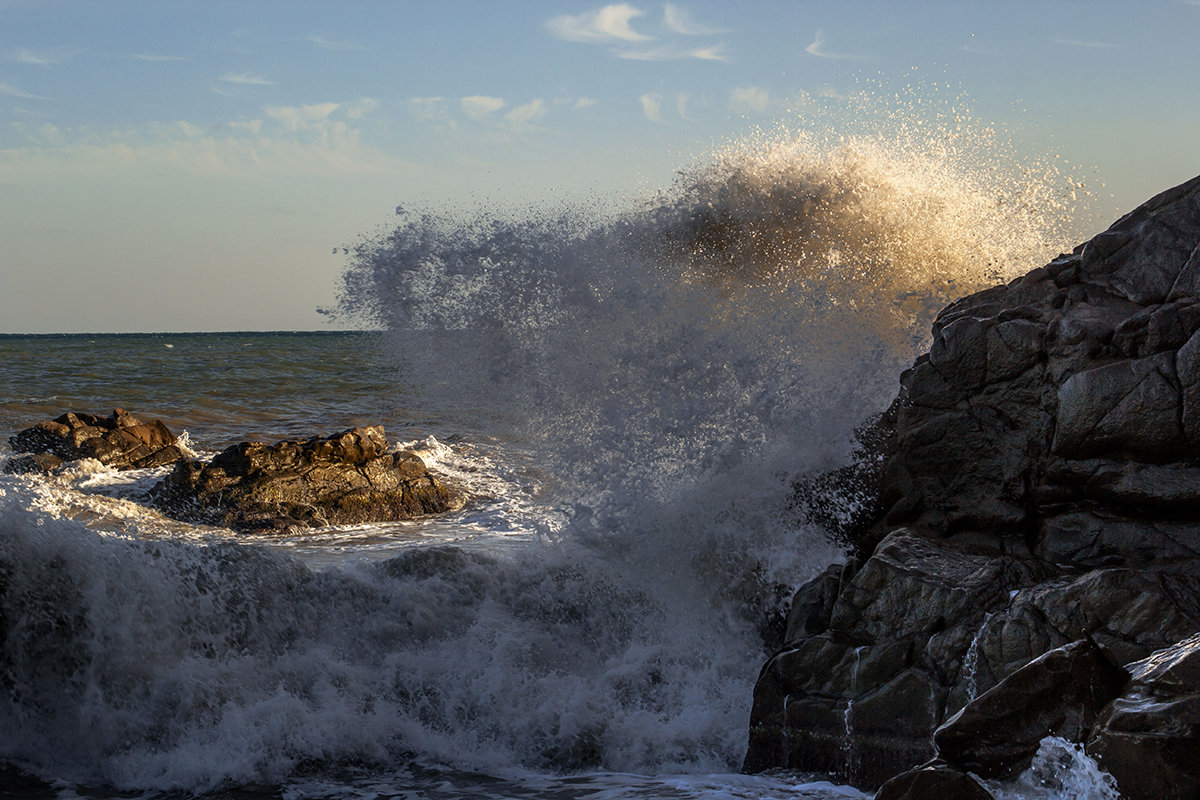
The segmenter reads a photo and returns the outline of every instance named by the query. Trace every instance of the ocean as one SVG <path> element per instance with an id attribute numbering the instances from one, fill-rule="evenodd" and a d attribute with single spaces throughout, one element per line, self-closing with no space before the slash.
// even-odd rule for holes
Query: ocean
<path id="1" fill-rule="evenodd" d="M 305 438 L 380 423 L 396 446 L 413 447 L 471 498 L 462 510 L 425 519 L 257 536 L 166 519 L 144 502 L 163 470 L 111 471 L 84 461 L 50 477 L 0 475 L 0 794 L 0 798 L 863 798 L 834 775 L 741 775 L 754 678 L 776 641 L 792 590 L 844 555 L 827 530 L 803 517 L 792 494 L 797 479 L 847 463 L 855 428 L 894 399 L 899 374 L 926 345 L 933 314 L 955 297 L 1033 268 L 1069 246 L 1056 174 L 982 166 L 935 137 L 933 145 L 791 136 L 735 145 L 681 172 L 679 182 L 637 202 L 444 212 L 397 209 L 396 225 L 350 244 L 337 316 L 373 328 L 367 332 L 0 335 L 0 431 L 9 434 L 70 409 L 160 419 L 200 458 L 243 439 Z M 1093 764 L 1067 745 L 1049 748 L 1029 776 L 993 789 L 1005 798 L 1103 796 Z"/>

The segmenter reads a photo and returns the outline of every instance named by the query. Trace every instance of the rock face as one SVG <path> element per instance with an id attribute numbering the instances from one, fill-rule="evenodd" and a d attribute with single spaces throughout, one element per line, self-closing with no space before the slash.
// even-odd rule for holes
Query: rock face
<path id="1" fill-rule="evenodd" d="M 873 470 L 877 515 L 850 531 L 856 558 L 800 589 L 783 649 L 764 666 L 755 693 L 746 770 L 780 766 L 829 772 L 862 786 L 875 786 L 936 756 L 932 734 L 947 718 L 1043 654 L 1089 637 L 1110 661 L 1127 666 L 1200 631 L 1200 177 L 1153 198 L 1086 244 L 1009 284 L 978 293 L 946 307 L 934 323 L 932 348 L 902 375 L 900 397 L 874 429 L 882 432 Z M 1153 704 L 1121 696 L 1092 720 L 1080 717 L 1070 735 L 1089 744 L 1102 763 L 1136 763 L 1170 715 L 1152 718 Z M 1054 697 L 1069 717 L 1078 683 Z M 1155 757 L 1186 772 L 1170 745 Z M 1194 712 L 1185 691 L 1175 698 L 1182 720 Z M 1137 691 L 1150 692 L 1152 683 L 1131 666 Z M 1169 735 L 1194 742 L 1196 728 L 1186 724 Z M 1036 702 L 1033 687 L 1015 693 L 1026 703 Z"/>
<path id="2" fill-rule="evenodd" d="M 399 520 L 448 510 L 460 503 L 460 495 L 435 479 L 419 456 L 406 452 L 389 453 L 383 427 L 373 426 L 352 429 L 329 437 L 276 443 L 243 442 L 228 448 L 206 464 L 195 460 L 180 461 L 169 475 L 151 491 L 154 504 L 165 512 L 186 520 L 207 522 L 249 531 L 281 530 L 291 528 Z"/>
<path id="3" fill-rule="evenodd" d="M 940 758 L 975 775 L 994 778 L 1011 777 L 1028 766 L 1045 736 L 1051 735 L 1078 742 L 1087 737 L 1102 710 L 1119 695 L 1129 679 L 1129 674 L 1111 661 L 1091 639 L 1085 639 L 1045 653 L 1016 671 L 961 709 L 934 733 L 934 742 Z"/>
<path id="4" fill-rule="evenodd" d="M 1129 666 L 1134 676 L 1129 689 L 1109 706 L 1093 729 L 1087 748 L 1115 778 L 1129 800 L 1200 798 L 1200 633 Z"/>
<path id="5" fill-rule="evenodd" d="M 10 472 L 49 472 L 66 462 L 90 457 L 116 469 L 148 468 L 169 465 L 185 455 L 176 444 L 176 438 L 160 420 L 143 422 L 122 409 L 115 409 L 108 418 L 86 413 L 67 412 L 53 420 L 46 420 L 13 436 L 9 440 L 14 452 L 33 454 L 11 460 L 5 468 Z"/>

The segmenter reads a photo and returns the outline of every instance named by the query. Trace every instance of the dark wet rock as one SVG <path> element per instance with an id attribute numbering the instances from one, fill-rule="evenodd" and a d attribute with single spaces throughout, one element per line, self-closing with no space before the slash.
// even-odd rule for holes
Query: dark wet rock
<path id="1" fill-rule="evenodd" d="M 11 458 L 5 465 L 5 472 L 11 474 L 51 474 L 65 463 L 63 459 L 50 453 L 36 453 Z"/>
<path id="2" fill-rule="evenodd" d="M 993 795 L 974 777 L 944 762 L 936 760 L 895 776 L 882 785 L 873 800 L 993 800 Z"/>
<path id="3" fill-rule="evenodd" d="M 797 485 L 797 507 L 806 520 L 821 523 L 849 545 L 853 568 L 833 568 L 797 593 L 783 649 L 767 662 L 756 685 L 746 769 L 787 768 L 832 772 L 861 786 L 873 786 L 932 758 L 932 733 L 952 715 L 1044 654 L 1090 637 L 1119 664 L 1137 661 L 1200 630 L 1200 176 L 1149 200 L 1098 237 L 1023 277 L 952 303 L 935 319 L 931 348 L 902 375 L 899 396 L 848 468 Z M 1112 729 L 1139 725 L 1188 751 L 1191 732 L 1164 733 L 1121 698 L 1112 704 Z M 1075 676 L 1058 692 L 1060 712 L 1081 721 L 1087 682 Z M 1113 733 L 1105 747 L 1117 754 L 1125 740 Z M 850 515 L 818 506 L 848 501 Z M 1190 715 L 1190 699 L 1179 699 L 1178 714 Z"/>
<path id="4" fill-rule="evenodd" d="M 1099 765 L 1115 778 L 1124 798 L 1139 800 L 1154 798 L 1200 798 L 1200 634 L 1196 634 L 1129 666 L 1132 678 L 1129 688 L 1107 708 L 1095 725 L 1087 745 L 1088 753 L 1096 758 Z"/>
<path id="5" fill-rule="evenodd" d="M 86 413 L 68 412 L 52 420 L 46 420 L 11 437 L 9 441 L 15 453 L 31 453 L 34 459 L 15 459 L 9 462 L 8 471 L 49 471 L 57 466 L 45 456 L 51 456 L 63 462 L 91 458 L 118 470 L 166 466 L 179 460 L 184 454 L 176 443 L 176 438 L 161 420 L 143 422 L 118 407 L 108 418 Z"/>
<path id="6" fill-rule="evenodd" d="M 961 660 L 989 611 L 1003 609 L 1016 589 L 1037 584 L 1048 574 L 1039 562 L 1024 556 L 1000 556 L 966 543 L 932 539 L 901 529 L 889 536 L 870 559 L 851 576 L 832 568 L 799 591 L 800 606 L 789 627 L 790 646 L 767 663 L 756 685 L 746 770 L 786 764 L 835 774 L 859 785 L 876 786 L 894 775 L 935 755 L 931 735 L 945 717 L 949 694 L 964 667 Z M 818 631 L 824 611 L 819 604 L 836 584 L 838 595 L 829 606 L 827 625 Z"/>
<path id="7" fill-rule="evenodd" d="M 1091 639 L 1083 639 L 1045 653 L 1014 672 L 961 709 L 935 732 L 934 739 L 939 757 L 959 768 L 983 777 L 998 778 L 1011 777 L 1028 767 L 1044 737 L 1053 736 L 1076 742 L 1085 740 L 1101 710 L 1118 695 L 1129 679 L 1129 674 L 1114 662 Z"/>
<path id="8" fill-rule="evenodd" d="M 207 463 L 185 459 L 150 492 L 155 505 L 167 513 L 189 521 L 200 521 L 251 531 L 261 531 L 400 520 L 449 510 L 461 504 L 460 494 L 434 477 L 417 454 L 405 452 L 388 452 L 388 442 L 381 426 L 355 428 L 324 438 L 276 443 L 244 442 L 229 447 Z"/>

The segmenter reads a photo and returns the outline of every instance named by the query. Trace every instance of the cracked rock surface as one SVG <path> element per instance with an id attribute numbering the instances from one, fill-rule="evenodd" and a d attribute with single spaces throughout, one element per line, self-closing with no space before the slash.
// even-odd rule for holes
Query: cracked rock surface
<path id="1" fill-rule="evenodd" d="M 191 459 L 178 462 L 173 470 L 152 492 L 153 503 L 165 512 L 182 519 L 222 525 L 244 531 L 286 530 L 291 528 L 393 521 L 450 510 L 461 505 L 461 495 L 434 477 L 417 454 L 405 452 L 388 452 L 388 442 L 381 426 L 358 427 L 328 437 L 275 443 L 244 442 L 231 446 L 206 463 Z"/>
<path id="2" fill-rule="evenodd" d="M 1200 177 L 1152 198 L 1095 238 L 1007 285 L 986 290 L 947 306 L 934 323 L 931 350 L 902 375 L 900 397 L 873 429 L 882 466 L 872 473 L 875 515 L 850 534 L 855 557 L 800 590 L 783 649 L 764 666 L 755 693 L 746 770 L 784 767 L 827 772 L 871 788 L 938 756 L 931 734 L 946 720 L 1039 657 L 1082 640 L 1092 641 L 1110 660 L 1135 672 L 1133 687 L 1071 736 L 1117 767 L 1159 757 L 1173 764 L 1200 763 L 1198 723 L 1181 723 L 1170 746 L 1163 744 L 1164 723 L 1147 717 L 1151 679 L 1140 680 L 1133 665 L 1200 632 Z M 1072 702 L 1073 689 L 1011 699 L 1014 703 Z M 1178 691 L 1181 704 L 1193 703 L 1195 684 Z M 967 742 L 959 762 L 974 764 Z M 1136 788 L 1121 784 L 1123 794 L 1141 797 Z"/>

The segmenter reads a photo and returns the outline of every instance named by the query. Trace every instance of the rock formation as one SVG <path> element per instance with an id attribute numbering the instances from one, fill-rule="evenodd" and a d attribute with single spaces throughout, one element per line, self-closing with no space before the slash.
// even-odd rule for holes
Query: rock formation
<path id="1" fill-rule="evenodd" d="M 121 470 L 164 466 L 179 460 L 184 454 L 176 444 L 176 438 L 160 420 L 143 422 L 119 407 L 107 418 L 91 414 L 68 412 L 52 420 L 43 421 L 18 433 L 9 440 L 14 452 L 31 454 L 10 460 L 6 466 L 7 472 L 51 472 L 64 462 L 93 457 L 108 466 Z"/>
<path id="2" fill-rule="evenodd" d="M 276 443 L 244 442 L 229 447 L 207 463 L 189 459 L 178 462 L 172 472 L 152 490 L 152 500 L 163 512 L 186 520 L 206 522 L 251 531 L 400 520 L 449 510 L 461 503 L 460 494 L 435 479 L 419 456 L 405 452 L 390 452 L 382 426 L 358 427 L 326 438 Z"/>
<path id="3" fill-rule="evenodd" d="M 857 556 L 798 591 L 782 650 L 765 665 L 756 688 L 746 770 L 780 766 L 825 772 L 871 788 L 936 756 L 933 731 L 974 699 L 972 714 L 1000 714 L 1005 709 L 982 702 L 986 693 L 1049 651 L 1083 640 L 1134 675 L 1127 692 L 1110 703 L 1103 693 L 1082 691 L 1077 677 L 1042 696 L 1021 678 L 1009 687 L 1024 704 L 1058 704 L 1025 724 L 1022 736 L 1040 737 L 1059 725 L 1110 768 L 1127 797 L 1200 795 L 1141 792 L 1131 771 L 1153 760 L 1193 787 L 1200 758 L 1200 683 L 1190 670 L 1197 644 L 1177 644 L 1200 631 L 1200 177 L 1153 198 L 1084 245 L 1011 283 L 974 294 L 947 307 L 934 323 L 932 347 L 902 377 L 899 399 L 871 430 L 878 444 L 848 477 L 869 483 L 871 517 L 845 528 Z M 984 743 L 974 749 L 955 750 L 959 765 L 978 765 Z M 1134 664 L 1159 663 L 1178 647 L 1175 672 Z M 1019 770 L 1026 756 L 1004 755 L 997 771 Z M 801 500 L 811 504 L 821 480 L 797 488 Z M 929 767 L 920 780 L 947 780 L 946 769 Z M 1080 711 L 1085 700 L 1104 707 Z"/>

